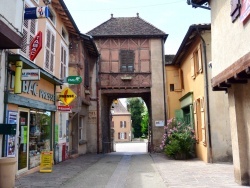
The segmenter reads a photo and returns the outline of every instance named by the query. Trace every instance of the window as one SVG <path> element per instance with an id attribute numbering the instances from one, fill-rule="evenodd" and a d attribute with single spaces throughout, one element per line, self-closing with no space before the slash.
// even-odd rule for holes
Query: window
<path id="1" fill-rule="evenodd" d="M 63 116 L 61 112 L 60 114 L 59 127 L 59 138 L 62 139 L 63 137 Z"/>
<path id="2" fill-rule="evenodd" d="M 199 46 L 193 53 L 192 57 L 191 58 L 191 75 L 194 80 L 197 75 L 198 77 L 198 74 L 202 73 L 203 70 L 202 65 L 201 47 Z"/>
<path id="3" fill-rule="evenodd" d="M 51 10 L 50 8 L 49 10 L 49 18 L 53 23 L 54 25 L 55 23 L 55 15 Z"/>
<path id="4" fill-rule="evenodd" d="M 66 48 L 62 46 L 61 47 L 61 51 L 60 66 L 60 78 L 62 79 L 66 77 L 67 76 L 66 73 L 67 68 L 67 64 L 66 59 L 67 61 L 67 55 Z"/>
<path id="5" fill-rule="evenodd" d="M 30 43 L 33 39 L 36 33 L 36 21 L 35 19 L 32 19 L 28 20 L 24 20 L 23 29 L 23 33 L 22 44 L 21 51 L 22 55 L 23 55 L 29 58 L 29 53 L 30 53 L 29 49 L 29 45 Z M 26 6 L 25 4 L 25 8 L 28 8 L 27 4 Z"/>
<path id="6" fill-rule="evenodd" d="M 174 84 L 170 84 L 170 90 L 171 92 L 174 91 Z"/>
<path id="7" fill-rule="evenodd" d="M 120 128 L 126 128 L 126 121 L 120 121 Z"/>
<path id="8" fill-rule="evenodd" d="M 85 75 L 84 73 L 84 86 L 88 88 L 90 86 L 89 81 L 90 83 L 89 74 L 89 64 L 87 59 L 85 59 L 85 60 L 84 64 L 85 62 L 84 69 L 85 67 L 84 71 Z"/>
<path id="9" fill-rule="evenodd" d="M 67 35 L 63 27 L 62 29 L 62 33 L 61 33 L 63 38 L 66 40 L 67 40 Z"/>
<path id="10" fill-rule="evenodd" d="M 84 121 L 84 117 L 80 117 L 79 130 L 79 140 L 83 140 L 84 139 L 83 136 L 83 131 Z"/>
<path id="11" fill-rule="evenodd" d="M 46 44 L 45 48 L 46 50 L 45 54 L 46 52 L 45 59 L 45 69 L 46 69 L 51 72 L 55 71 L 54 70 L 54 62 L 55 48 L 54 50 L 55 46 L 55 36 L 50 29 L 47 29 L 46 38 Z"/>
<path id="12" fill-rule="evenodd" d="M 119 132 L 118 135 L 118 139 L 127 139 L 127 133 L 125 132 Z"/>
<path id="13" fill-rule="evenodd" d="M 135 54 L 133 50 L 121 50 L 120 53 L 120 71 L 123 72 L 134 72 L 134 64 Z"/>

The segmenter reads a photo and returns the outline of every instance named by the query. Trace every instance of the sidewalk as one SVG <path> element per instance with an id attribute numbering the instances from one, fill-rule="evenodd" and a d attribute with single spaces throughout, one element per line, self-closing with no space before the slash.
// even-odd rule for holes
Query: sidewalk
<path id="1" fill-rule="evenodd" d="M 80 186 L 74 188 L 87 187 L 111 187 L 115 188 L 117 186 L 107 186 L 110 185 L 114 185 L 113 181 L 117 181 L 114 175 L 118 171 L 128 175 L 127 177 L 123 176 L 125 188 L 131 186 L 131 173 L 139 177 L 142 175 L 145 177 L 151 178 L 145 169 L 151 168 L 151 174 L 152 172 L 152 166 L 158 178 L 157 180 L 159 184 L 159 177 L 163 183 L 163 186 L 171 188 L 211 187 L 218 188 L 243 187 L 234 182 L 233 165 L 228 163 L 218 164 L 207 164 L 202 161 L 196 159 L 183 161 L 177 160 L 171 160 L 166 158 L 165 155 L 156 153 L 152 154 L 120 153 L 113 153 L 109 154 L 87 154 L 74 159 L 70 159 L 68 160 L 53 166 L 53 171 L 50 173 L 44 173 L 36 172 L 16 180 L 16 188 L 34 188 L 43 187 L 58 188 L 62 187 L 69 182 L 77 181 L 82 182 L 86 181 L 87 176 L 88 178 L 87 182 L 92 182 L 91 186 L 84 186 L 84 183 Z M 146 165 L 142 164 L 142 160 L 148 161 Z M 145 184 L 140 187 L 149 187 L 149 185 Z M 130 156 L 124 161 L 121 160 L 125 158 L 123 157 Z M 121 162 L 125 163 L 121 166 Z M 102 172 L 102 176 L 98 174 Z M 90 176 L 92 180 L 88 180 Z M 154 185 L 154 181 L 150 183 Z M 96 181 L 100 184 L 95 184 Z M 81 179 L 78 177 L 84 177 Z M 105 179 L 100 179 L 102 177 Z"/>

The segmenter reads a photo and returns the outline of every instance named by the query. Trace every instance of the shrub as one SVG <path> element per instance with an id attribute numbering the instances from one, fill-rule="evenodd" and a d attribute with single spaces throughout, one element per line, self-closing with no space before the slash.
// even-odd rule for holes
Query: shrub
<path id="1" fill-rule="evenodd" d="M 167 121 L 167 125 L 164 127 L 165 131 L 162 142 L 161 147 L 167 156 L 172 157 L 176 159 L 185 158 L 189 158 L 193 156 L 194 156 L 194 146 L 195 142 L 196 142 L 193 128 L 182 120 L 178 120 L 174 118 Z"/>

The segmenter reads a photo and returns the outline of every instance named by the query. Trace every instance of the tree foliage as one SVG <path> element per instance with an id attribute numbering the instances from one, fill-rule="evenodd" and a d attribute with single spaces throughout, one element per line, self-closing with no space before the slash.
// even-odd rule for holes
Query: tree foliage
<path id="1" fill-rule="evenodd" d="M 131 114 L 132 124 L 134 136 L 136 138 L 138 138 L 142 136 L 141 124 L 142 122 L 142 114 L 144 111 L 144 103 L 142 99 L 140 98 L 130 98 L 127 100 L 128 104 L 128 109 Z"/>
<path id="2" fill-rule="evenodd" d="M 142 134 L 146 136 L 147 138 L 148 134 L 148 131 L 149 117 L 148 109 L 144 106 L 144 113 L 143 111 L 142 115 L 141 130 Z"/>

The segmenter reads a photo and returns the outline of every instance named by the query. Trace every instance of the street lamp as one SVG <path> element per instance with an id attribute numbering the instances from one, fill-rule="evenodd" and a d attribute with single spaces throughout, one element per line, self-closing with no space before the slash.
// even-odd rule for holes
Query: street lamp
<path id="1" fill-rule="evenodd" d="M 51 3 L 51 0 L 43 0 L 44 4 L 47 5 Z"/>

